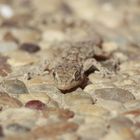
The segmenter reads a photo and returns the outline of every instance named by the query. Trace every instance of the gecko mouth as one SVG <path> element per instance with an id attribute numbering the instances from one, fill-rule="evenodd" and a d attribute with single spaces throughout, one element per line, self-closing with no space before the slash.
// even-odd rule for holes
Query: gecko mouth
<path id="1" fill-rule="evenodd" d="M 65 94 L 76 90 L 76 89 L 80 87 L 80 88 L 84 89 L 83 88 L 87 85 L 88 79 L 86 78 L 84 79 L 78 83 L 73 85 L 57 85 L 57 87 L 61 92 Z"/>

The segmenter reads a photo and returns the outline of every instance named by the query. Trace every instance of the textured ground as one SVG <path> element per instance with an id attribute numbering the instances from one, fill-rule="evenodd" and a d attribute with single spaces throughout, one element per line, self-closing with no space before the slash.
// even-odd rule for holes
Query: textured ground
<path id="1" fill-rule="evenodd" d="M 53 0 L 0 0 L 0 139 L 5 140 L 92 140 L 140 140 L 140 0 Z M 52 63 L 62 52 L 55 48 L 63 41 L 81 41 L 87 39 L 93 39 L 98 40 L 99 37 L 102 41 L 100 45 L 103 51 L 112 55 L 111 57 L 116 58 L 119 62 L 118 70 L 114 76 L 110 77 L 102 77 L 101 74 L 93 72 L 88 75 L 86 84 L 65 94 L 55 86 L 49 73 L 49 71 L 40 69 L 44 66 L 48 65 L 43 62 L 50 59 Z M 105 67 L 112 68 L 113 63 L 107 63 Z M 37 74 L 38 71 L 44 74 Z M 34 71 L 35 75 L 30 74 Z"/>

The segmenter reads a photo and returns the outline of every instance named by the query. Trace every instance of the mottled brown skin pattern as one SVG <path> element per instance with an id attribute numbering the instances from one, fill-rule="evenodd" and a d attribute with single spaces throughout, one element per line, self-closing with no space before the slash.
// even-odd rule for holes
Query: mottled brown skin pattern
<path id="1" fill-rule="evenodd" d="M 96 44 L 92 41 L 85 41 L 81 42 L 76 42 L 67 44 L 62 54 L 61 60 L 54 68 L 52 73 L 54 78 L 55 84 L 59 90 L 69 90 L 80 85 L 84 80 L 85 76 L 85 72 L 92 66 L 97 70 L 104 74 L 108 73 L 108 70 L 102 67 L 100 63 L 95 60 L 95 56 L 98 56 L 103 55 L 103 52 L 100 47 L 96 46 Z M 62 45 L 64 45 L 63 43 Z"/>

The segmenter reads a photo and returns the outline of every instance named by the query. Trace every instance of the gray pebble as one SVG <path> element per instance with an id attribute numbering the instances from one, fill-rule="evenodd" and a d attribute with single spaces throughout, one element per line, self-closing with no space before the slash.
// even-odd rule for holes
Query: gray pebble
<path id="1" fill-rule="evenodd" d="M 131 100 L 135 100 L 135 98 L 133 94 L 130 94 L 132 93 L 128 91 L 123 89 L 117 88 L 101 88 L 103 89 L 99 89 L 95 90 L 95 94 L 96 98 L 101 98 L 107 100 L 113 100 L 118 101 L 124 103 Z"/>

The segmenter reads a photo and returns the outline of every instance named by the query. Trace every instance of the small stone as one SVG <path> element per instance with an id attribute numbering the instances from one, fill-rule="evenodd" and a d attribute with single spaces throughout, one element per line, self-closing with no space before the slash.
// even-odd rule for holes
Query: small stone
<path id="1" fill-rule="evenodd" d="M 25 105 L 25 107 L 32 109 L 41 110 L 45 109 L 46 107 L 46 105 L 42 102 L 38 100 L 30 100 L 32 101 L 28 101 Z"/>
<path id="2" fill-rule="evenodd" d="M 43 94 L 45 94 L 50 97 L 53 101 L 56 101 L 59 105 L 63 107 L 62 102 L 63 104 L 63 100 L 64 94 L 61 93 L 56 87 L 47 85 L 48 84 L 35 84 L 30 86 L 29 87 L 29 91 L 33 93 L 39 93 L 39 92 Z"/>
<path id="3" fill-rule="evenodd" d="M 135 136 L 133 132 L 130 128 L 125 128 L 127 129 L 121 129 L 120 131 L 110 130 L 108 134 L 107 132 L 107 135 L 104 135 L 106 136 L 101 139 L 102 140 L 136 140 Z"/>
<path id="4" fill-rule="evenodd" d="M 131 128 L 133 126 L 133 122 L 129 119 L 126 117 L 120 116 L 116 116 L 118 117 L 113 118 L 109 121 L 109 125 L 112 129 L 119 130 L 125 128 Z"/>
<path id="5" fill-rule="evenodd" d="M 110 53 L 118 49 L 118 44 L 117 44 L 114 42 L 104 42 L 102 46 L 104 51 Z"/>
<path id="6" fill-rule="evenodd" d="M 71 109 L 72 106 L 79 105 L 79 106 L 83 104 L 93 104 L 94 102 L 91 96 L 85 92 L 79 89 L 77 89 L 77 90 L 70 93 L 64 95 L 63 106 L 70 107 Z"/>
<path id="7" fill-rule="evenodd" d="M 3 42 L 5 41 L 1 42 L 0 43 L 0 52 L 2 53 L 9 52 L 13 51 L 17 49 L 17 44 L 11 41 L 7 42 Z"/>
<path id="8" fill-rule="evenodd" d="M 96 123 L 94 126 L 94 122 L 93 124 L 85 124 L 80 126 L 77 133 L 78 133 L 79 136 L 84 140 L 96 140 L 101 138 L 105 135 L 107 134 L 107 127 L 105 126 L 99 125 L 101 124 L 96 125 Z"/>
<path id="9" fill-rule="evenodd" d="M 18 98 L 21 102 L 25 104 L 26 103 L 30 101 L 31 100 L 38 100 L 44 103 L 44 104 L 48 104 L 51 100 L 49 96 L 47 94 L 41 93 L 40 92 L 38 93 L 39 92 L 36 93 L 22 94 L 19 95 Z"/>
<path id="10" fill-rule="evenodd" d="M 34 126 L 35 126 L 37 119 L 38 121 L 39 114 L 36 110 L 25 108 L 9 108 L 5 110 L 3 110 L 0 114 L 0 120 L 1 124 L 5 127 L 8 125 L 13 123 L 13 122 L 18 124 L 19 122 L 21 126 L 22 125 L 26 127 L 31 128 Z"/>
<path id="11" fill-rule="evenodd" d="M 101 98 L 105 100 L 113 100 L 124 103 L 128 101 L 135 100 L 135 98 L 133 94 L 132 95 L 130 91 L 129 93 L 129 91 L 118 88 L 101 88 L 103 89 L 99 89 L 95 90 L 94 96 L 95 94 L 96 98 Z"/>
<path id="12" fill-rule="evenodd" d="M 30 128 L 23 126 L 17 123 L 13 123 L 6 126 L 6 128 L 7 130 L 13 132 L 18 133 L 22 133 L 20 134 L 25 133 L 30 131 Z"/>
<path id="13" fill-rule="evenodd" d="M 104 116 L 105 117 L 109 115 L 110 113 L 108 110 L 101 106 L 94 104 L 96 105 L 90 104 L 81 104 L 79 105 L 75 105 L 71 107 L 71 110 L 75 112 L 75 114 L 83 115 L 88 116 L 96 116 L 100 117 Z"/>
<path id="14" fill-rule="evenodd" d="M 1 85 L 4 90 L 5 91 L 10 94 L 27 94 L 28 92 L 28 90 L 25 84 L 23 84 L 25 83 L 17 79 L 9 80 L 11 79 L 7 80 L 9 79 L 5 80 L 4 80 Z"/>
<path id="15" fill-rule="evenodd" d="M 104 78 L 104 77 L 100 75 L 102 74 L 97 73 L 93 73 L 88 76 L 88 77 L 91 83 L 92 82 L 94 84 L 108 83 L 112 84 L 110 83 L 113 82 L 113 79 L 108 78 Z"/>
<path id="16" fill-rule="evenodd" d="M 105 108 L 108 110 L 110 110 L 113 114 L 113 112 L 118 113 L 122 112 L 126 110 L 125 105 L 124 107 L 123 103 L 117 101 L 111 100 L 106 100 L 99 98 L 98 98 L 96 102 L 96 104 Z"/>
<path id="17" fill-rule="evenodd" d="M 68 109 L 54 108 L 46 108 L 48 109 L 44 110 L 43 111 L 44 118 L 45 116 L 47 118 L 52 115 L 58 116 L 58 118 L 66 120 L 74 117 L 74 112 L 73 112 Z"/>
<path id="18" fill-rule="evenodd" d="M 38 127 L 35 129 L 34 129 L 32 133 L 33 133 L 33 134 L 36 138 L 45 137 L 45 138 L 58 136 L 63 134 L 68 133 L 74 132 L 78 129 L 78 125 L 76 123 L 70 122 L 59 122 L 57 123 L 49 124 L 46 126 L 42 126 Z"/>
<path id="19" fill-rule="evenodd" d="M 15 67 L 28 65 L 38 62 L 38 58 L 23 51 L 22 51 L 16 50 L 18 51 L 13 51 L 6 54 L 10 57 L 7 62 L 12 66 Z"/>
<path id="20" fill-rule="evenodd" d="M 85 92 L 89 94 L 93 97 L 92 95 L 94 91 L 95 93 L 95 90 L 105 88 L 114 88 L 115 86 L 111 84 L 113 83 L 107 83 L 109 82 L 105 83 L 93 84 L 91 84 L 87 85 L 84 89 Z"/>
<path id="21" fill-rule="evenodd" d="M 0 106 L 2 110 L 6 108 L 18 108 L 22 106 L 22 103 L 18 100 L 15 98 L 11 97 L 6 93 L 2 93 L 1 91 L 0 96 Z"/>
<path id="22" fill-rule="evenodd" d="M 40 47 L 38 45 L 30 43 L 24 43 L 20 45 L 20 49 L 29 53 L 35 53 L 39 51 L 40 49 Z"/>

